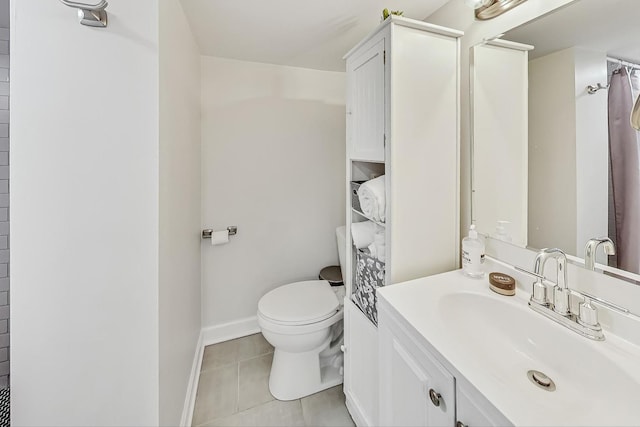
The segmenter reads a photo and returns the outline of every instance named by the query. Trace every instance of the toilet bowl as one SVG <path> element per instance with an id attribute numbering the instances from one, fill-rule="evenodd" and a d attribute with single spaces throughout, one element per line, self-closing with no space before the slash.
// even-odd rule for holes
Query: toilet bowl
<path id="1" fill-rule="evenodd" d="M 258 303 L 258 322 L 265 339 L 275 348 L 269 381 L 270 392 L 277 400 L 294 400 L 343 383 L 343 355 L 340 348 L 343 342 L 343 303 L 327 280 L 312 280 L 293 283 L 281 286 L 265 294 Z M 337 230 L 338 240 L 344 239 L 344 226 Z M 343 251 L 339 241 L 339 252 Z"/>

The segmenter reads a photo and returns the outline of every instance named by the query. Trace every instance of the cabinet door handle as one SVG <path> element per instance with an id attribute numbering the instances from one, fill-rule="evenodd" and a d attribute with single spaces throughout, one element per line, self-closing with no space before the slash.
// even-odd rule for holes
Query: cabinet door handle
<path id="1" fill-rule="evenodd" d="M 460 421 L 457 421 L 456 426 L 457 427 L 467 427 L 467 425 Z"/>
<path id="2" fill-rule="evenodd" d="M 429 392 L 429 397 L 434 406 L 439 407 L 441 403 L 442 396 L 433 389 L 430 389 Z"/>

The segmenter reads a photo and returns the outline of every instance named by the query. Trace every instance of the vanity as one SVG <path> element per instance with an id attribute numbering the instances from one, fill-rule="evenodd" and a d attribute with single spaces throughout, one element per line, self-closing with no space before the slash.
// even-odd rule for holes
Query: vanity
<path id="1" fill-rule="evenodd" d="M 453 6 L 433 15 L 433 22 L 466 30 L 460 41 L 462 131 L 461 164 L 463 226 L 473 222 L 486 241 L 485 273 L 500 272 L 517 279 L 516 296 L 502 296 L 490 290 L 488 279 L 469 279 L 458 270 L 412 280 L 404 278 L 377 289 L 378 330 L 356 330 L 355 313 L 348 323 L 347 368 L 357 359 L 377 369 L 377 377 L 367 370 L 370 382 L 352 381 L 347 371 L 345 386 L 348 407 L 354 396 L 350 384 L 364 384 L 370 398 L 369 417 L 358 417 L 358 411 L 351 411 L 358 425 L 411 426 L 479 426 L 636 425 L 640 424 L 640 254 L 634 266 L 619 256 L 636 250 L 619 237 L 640 234 L 620 232 L 609 174 L 607 88 L 615 71 L 640 65 L 640 50 L 634 59 L 624 45 L 640 36 L 637 20 L 640 4 L 637 0 L 599 1 L 595 0 L 524 2 L 513 14 L 489 23 L 466 24 Z M 364 339 L 377 344 L 378 352 L 362 351 Z M 538 257 L 555 257 L 553 262 L 535 262 Z M 417 252 L 399 251 L 396 260 Z M 463 111 L 470 107 L 467 129 Z M 424 251 L 425 265 L 431 257 Z"/>
<path id="2" fill-rule="evenodd" d="M 487 271 L 499 271 L 515 277 L 518 285 L 515 296 L 502 296 L 490 290 L 488 280 L 468 278 L 459 270 L 407 282 L 379 290 L 379 363 L 390 368 L 380 373 L 380 425 L 446 425 L 450 426 L 559 425 L 637 425 L 640 415 L 637 398 L 640 387 L 640 344 L 631 331 L 640 329 L 640 317 L 610 312 L 599 305 L 605 337 L 604 341 L 591 340 L 546 318 L 528 307 L 533 280 L 504 263 L 489 258 L 486 265 Z"/>
<path id="3" fill-rule="evenodd" d="M 476 280 L 465 277 L 459 270 L 402 283 L 378 290 L 379 336 L 379 365 L 389 368 L 379 370 L 380 425 L 438 425 L 457 426 L 496 425 L 585 426 L 636 425 L 640 424 L 640 257 L 631 264 L 620 255 L 635 253 L 639 235 L 618 222 L 621 207 L 615 203 L 610 175 L 608 89 L 616 73 L 637 74 L 640 69 L 640 51 L 626 48 L 640 35 L 636 21 L 640 10 L 638 1 L 577 0 L 563 3 L 564 7 L 536 13 L 533 2 L 525 3 L 519 13 L 530 17 L 530 23 L 513 14 L 514 27 L 506 20 L 466 27 L 461 49 L 469 53 L 468 92 L 463 91 L 462 105 L 470 105 L 470 220 L 486 238 L 486 273 L 497 271 L 516 278 L 516 296 L 502 296 L 490 290 L 487 278 Z M 556 254 L 563 260 L 536 266 L 535 259 L 542 254 Z M 589 306 L 590 295 L 604 301 L 591 303 L 597 313 L 597 321 L 588 310 L 580 317 L 580 304 Z M 625 111 L 618 122 L 627 125 L 630 115 Z M 578 317 L 586 324 L 575 327 Z M 546 285 L 533 286 L 540 278 Z"/>

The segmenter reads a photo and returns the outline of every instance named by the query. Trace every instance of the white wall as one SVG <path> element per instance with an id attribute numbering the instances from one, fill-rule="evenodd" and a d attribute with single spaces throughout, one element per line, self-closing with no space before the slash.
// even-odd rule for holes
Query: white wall
<path id="1" fill-rule="evenodd" d="M 159 3 L 160 26 L 159 30 L 160 146 L 159 220 L 160 224 L 159 271 L 159 352 L 160 388 L 159 393 L 160 425 L 176 426 L 181 422 L 181 410 L 190 408 L 188 402 L 184 403 L 201 327 L 200 238 L 200 218 L 201 214 L 200 191 L 200 55 L 179 0 L 164 0 Z"/>
<path id="2" fill-rule="evenodd" d="M 57 1 L 21 0 L 12 2 L 11 71 L 12 150 L 11 155 L 11 263 L 12 267 L 11 324 L 12 329 L 11 416 L 13 425 L 158 425 L 158 383 L 158 225 L 159 128 L 158 121 L 158 0 L 114 1 L 109 3 L 109 28 L 99 29 L 79 25 L 75 11 Z"/>
<path id="3" fill-rule="evenodd" d="M 461 41 L 461 68 L 460 72 L 461 86 L 461 227 L 462 235 L 466 235 L 471 219 L 471 201 L 470 190 L 471 176 L 470 153 L 471 149 L 470 144 L 469 77 L 469 48 L 488 38 L 494 37 L 543 14 L 576 0 L 539 0 L 526 2 L 518 6 L 502 15 L 487 21 L 475 21 L 473 10 L 465 5 L 463 0 L 451 0 L 424 21 L 464 31 L 465 33 Z M 492 230 L 479 230 L 485 232 L 492 232 Z"/>
<path id="4" fill-rule="evenodd" d="M 202 228 L 222 229 L 231 225 L 238 225 L 238 233 L 224 246 L 205 246 L 202 251 L 203 327 L 218 325 L 255 315 L 259 298 L 268 291 L 280 285 L 306 279 L 316 279 L 321 267 L 338 263 L 335 228 L 345 223 L 345 73 L 320 71 L 207 57 L 202 58 Z"/>

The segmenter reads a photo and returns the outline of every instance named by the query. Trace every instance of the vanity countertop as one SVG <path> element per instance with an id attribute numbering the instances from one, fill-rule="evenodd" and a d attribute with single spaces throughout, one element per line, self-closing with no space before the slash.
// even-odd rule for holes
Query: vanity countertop
<path id="1" fill-rule="evenodd" d="M 592 341 L 540 315 L 527 306 L 529 295 L 520 285 L 515 296 L 502 296 L 489 289 L 488 277 L 474 280 L 463 275 L 461 269 L 378 289 L 380 305 L 405 321 L 449 369 L 456 378 L 468 382 L 490 401 L 501 413 L 515 425 L 637 425 L 640 418 L 640 407 L 637 403 L 640 395 L 640 347 L 605 328 L 605 341 Z M 534 385 L 527 376 L 529 369 L 543 372 L 555 382 L 556 391 L 544 390 Z"/>

